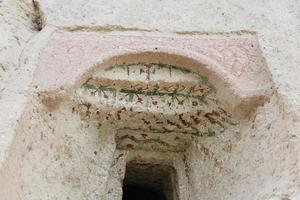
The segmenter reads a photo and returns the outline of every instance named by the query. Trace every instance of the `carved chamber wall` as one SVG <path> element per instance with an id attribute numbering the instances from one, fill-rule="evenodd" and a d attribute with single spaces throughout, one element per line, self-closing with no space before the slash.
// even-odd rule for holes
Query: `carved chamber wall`
<path id="1" fill-rule="evenodd" d="M 260 52 L 256 38 L 250 35 L 219 37 L 196 37 L 188 36 L 148 37 L 75 32 L 58 32 L 52 35 L 47 46 L 42 52 L 33 83 L 34 93 L 23 115 L 6 165 L 13 171 L 14 177 L 8 172 L 6 187 L 12 188 L 12 193 L 6 196 L 8 200 L 21 195 L 26 199 L 121 199 L 125 185 L 142 185 L 154 189 L 160 188 L 166 200 L 211 199 L 222 191 L 234 186 L 232 177 L 240 174 L 228 157 L 249 127 L 249 123 L 258 107 L 270 101 L 274 92 L 270 76 Z M 224 188 L 217 185 L 225 180 L 232 185 Z M 204 194 L 211 188 L 211 194 Z"/>

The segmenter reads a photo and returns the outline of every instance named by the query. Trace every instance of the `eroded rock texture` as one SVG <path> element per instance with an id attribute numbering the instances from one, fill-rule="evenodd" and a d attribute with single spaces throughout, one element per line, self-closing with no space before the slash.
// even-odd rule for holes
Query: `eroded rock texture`
<path id="1" fill-rule="evenodd" d="M 299 118 L 292 111 L 297 110 L 299 81 L 296 73 L 299 61 L 297 53 L 298 37 L 295 8 L 298 3 L 265 1 L 253 2 L 209 2 L 189 0 L 175 4 L 171 1 L 135 2 L 132 6 L 126 2 L 81 1 L 47 0 L 2 0 L 0 4 L 0 22 L 2 26 L 0 43 L 0 109 L 0 199 L 8 200 L 25 199 L 37 200 L 70 199 L 98 199 L 121 200 L 124 186 L 131 184 L 138 188 L 143 185 L 160 191 L 169 200 L 208 200 L 299 199 Z M 287 98 L 294 108 L 286 106 Z"/>

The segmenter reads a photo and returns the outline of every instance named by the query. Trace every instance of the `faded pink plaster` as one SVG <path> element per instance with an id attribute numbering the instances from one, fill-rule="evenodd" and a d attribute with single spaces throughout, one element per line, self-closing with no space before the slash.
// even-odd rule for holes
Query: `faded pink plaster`
<path id="1" fill-rule="evenodd" d="M 41 60 L 38 68 L 36 72 L 34 84 L 38 85 L 40 91 L 52 91 L 71 86 L 87 71 L 96 65 L 110 58 L 126 54 L 132 54 L 146 52 L 161 52 L 178 55 L 193 59 L 201 63 L 206 65 L 207 69 L 217 74 L 236 93 L 243 97 L 247 97 L 263 95 L 270 90 L 271 84 L 270 77 L 259 51 L 257 39 L 251 35 L 243 36 L 216 38 L 176 37 L 159 37 L 137 36 L 125 36 L 105 35 L 83 32 L 77 33 L 62 32 L 64 33 L 55 33 L 48 45 L 41 54 Z"/>

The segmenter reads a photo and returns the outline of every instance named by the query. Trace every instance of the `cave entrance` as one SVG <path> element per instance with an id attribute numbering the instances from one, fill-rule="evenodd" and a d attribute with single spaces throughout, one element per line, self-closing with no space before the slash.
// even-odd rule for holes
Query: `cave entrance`
<path id="1" fill-rule="evenodd" d="M 176 170 L 172 166 L 157 164 L 141 163 L 131 162 L 126 165 L 126 169 L 125 178 L 123 184 L 123 200 L 141 200 L 139 199 L 148 200 L 178 200 L 177 195 L 176 184 L 177 186 Z"/>

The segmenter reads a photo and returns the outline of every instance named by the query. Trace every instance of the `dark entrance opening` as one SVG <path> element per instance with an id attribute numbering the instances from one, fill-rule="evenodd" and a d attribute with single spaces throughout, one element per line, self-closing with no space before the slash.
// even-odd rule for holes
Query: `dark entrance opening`
<path id="1" fill-rule="evenodd" d="M 130 162 L 126 165 L 126 169 L 125 178 L 123 184 L 123 200 L 177 200 L 177 194 L 175 186 L 176 180 L 176 172 L 174 168 L 170 166 L 158 164 Z"/>
<path id="2" fill-rule="evenodd" d="M 145 186 L 133 185 L 125 185 L 123 188 L 123 200 L 166 200 L 166 199 L 163 192 L 154 190 Z"/>

